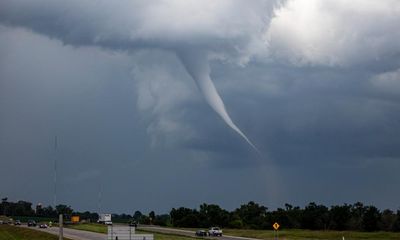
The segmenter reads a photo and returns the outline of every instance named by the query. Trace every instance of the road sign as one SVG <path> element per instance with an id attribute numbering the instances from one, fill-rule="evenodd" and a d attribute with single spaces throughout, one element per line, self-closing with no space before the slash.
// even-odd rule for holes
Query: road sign
<path id="1" fill-rule="evenodd" d="M 280 225 L 276 222 L 273 224 L 273 228 L 277 231 L 279 229 Z"/>
<path id="2" fill-rule="evenodd" d="M 107 240 L 113 240 L 117 239 L 120 240 L 154 240 L 154 235 L 152 234 L 135 234 L 135 229 L 134 227 L 126 226 L 121 226 L 123 225 L 117 226 L 109 225 L 108 227 Z"/>
<path id="3" fill-rule="evenodd" d="M 78 216 L 72 216 L 71 218 L 71 222 L 74 223 L 79 223 L 80 219 L 80 217 Z"/>

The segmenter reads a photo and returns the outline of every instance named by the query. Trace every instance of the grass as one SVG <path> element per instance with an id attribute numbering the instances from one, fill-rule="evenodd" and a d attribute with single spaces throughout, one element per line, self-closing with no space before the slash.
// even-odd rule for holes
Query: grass
<path id="1" fill-rule="evenodd" d="M 107 226 L 100 224 L 90 223 L 92 224 L 83 224 L 67 225 L 66 227 L 79 230 L 82 230 L 106 234 L 107 232 Z M 200 238 L 191 237 L 187 237 L 181 236 L 174 234 L 158 233 L 147 231 L 137 230 L 136 232 L 139 234 L 147 234 L 149 233 L 154 234 L 154 238 L 158 240 L 189 240 L 198 239 Z"/>
<path id="2" fill-rule="evenodd" d="M 81 224 L 65 225 L 65 227 L 74 229 L 87 231 L 99 233 L 103 233 L 106 234 L 107 232 L 107 226 L 106 226 L 102 224 L 91 223 L 89 224 Z"/>
<path id="3" fill-rule="evenodd" d="M 10 225 L 0 225 L 0 240 L 58 240 L 58 236 L 47 233 L 42 232 L 30 229 L 29 228 L 17 227 Z M 69 239 L 63 238 L 67 240 Z"/>
<path id="4" fill-rule="evenodd" d="M 365 232 L 343 231 L 317 231 L 294 229 L 286 230 L 279 231 L 279 238 L 289 240 L 314 240 L 341 240 L 344 235 L 346 240 L 359 240 L 363 239 L 378 240 L 400 240 L 400 233 L 386 232 Z M 223 230 L 226 235 L 230 235 L 263 239 L 274 239 L 274 232 L 271 230 L 253 230 L 231 229 L 225 229 Z"/>
<path id="5" fill-rule="evenodd" d="M 279 239 L 286 240 L 341 240 L 344 235 L 346 240 L 359 240 L 363 239 L 370 240 L 400 240 L 400 233 L 388 232 L 366 232 L 344 231 L 317 231 L 294 229 L 284 230 L 279 231 Z M 236 229 L 223 229 L 225 235 L 229 235 L 262 239 L 270 240 L 274 239 L 274 232 L 270 230 L 258 230 Z M 107 228 L 105 225 L 97 224 L 80 224 L 76 225 L 70 225 L 69 227 L 76 229 L 89 231 L 103 233 L 107 233 Z M 156 240 L 193 240 L 194 237 L 184 237 L 174 234 L 157 233 L 148 231 L 136 231 L 139 233 L 153 233 Z"/>
<path id="6" fill-rule="evenodd" d="M 199 239 L 201 238 L 191 237 L 187 237 L 181 236 L 174 234 L 168 234 L 162 233 L 164 234 L 158 233 L 156 233 L 144 231 L 136 231 L 140 234 L 141 233 L 145 233 L 145 234 L 149 233 L 154 234 L 154 239 L 159 240 L 188 240 Z M 202 237 L 201 239 L 203 239 Z"/>

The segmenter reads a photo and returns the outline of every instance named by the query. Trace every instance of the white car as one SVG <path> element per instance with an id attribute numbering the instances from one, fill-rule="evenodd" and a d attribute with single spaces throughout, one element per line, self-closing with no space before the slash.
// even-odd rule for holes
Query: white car
<path id="1" fill-rule="evenodd" d="M 110 221 L 107 221 L 103 223 L 106 225 L 110 225 L 114 224 Z"/>
<path id="2" fill-rule="evenodd" d="M 40 223 L 39 228 L 48 228 L 48 225 L 46 224 L 41 224 Z"/>
<path id="3" fill-rule="evenodd" d="M 222 236 L 222 230 L 218 227 L 211 227 L 208 231 L 209 236 Z"/>

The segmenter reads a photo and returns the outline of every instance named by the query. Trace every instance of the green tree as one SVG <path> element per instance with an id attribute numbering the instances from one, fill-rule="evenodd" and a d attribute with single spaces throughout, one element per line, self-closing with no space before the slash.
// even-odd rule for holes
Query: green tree
<path id="1" fill-rule="evenodd" d="M 18 216 L 30 216 L 34 215 L 34 211 L 32 209 L 32 203 L 24 201 L 18 201 L 15 205 L 15 209 L 13 215 Z"/>
<path id="2" fill-rule="evenodd" d="M 380 219 L 380 215 L 381 216 L 379 211 L 376 207 L 372 206 L 367 206 L 369 207 L 366 207 L 362 220 L 362 222 L 363 230 L 368 231 L 377 231 L 378 229 L 378 223 Z"/>
<path id="3" fill-rule="evenodd" d="M 317 205 L 316 203 L 312 202 L 305 207 L 305 208 L 303 212 L 302 225 L 302 227 L 306 229 L 317 230 L 322 229 L 326 230 L 328 228 L 329 222 L 329 211 L 327 207 L 322 205 Z"/>
<path id="4" fill-rule="evenodd" d="M 392 231 L 399 232 L 400 232 L 400 210 L 397 210 L 396 217 L 395 221 L 393 225 Z"/>
<path id="5" fill-rule="evenodd" d="M 49 217 L 56 218 L 57 216 L 57 212 L 52 206 L 48 206 L 48 207 L 43 208 L 43 216 L 45 217 Z"/>
<path id="6" fill-rule="evenodd" d="M 333 229 L 342 231 L 347 229 L 349 225 L 349 223 L 351 216 L 351 205 L 344 204 L 343 206 L 332 206 L 330 210 L 330 228 Z"/>
<path id="7" fill-rule="evenodd" d="M 200 226 L 202 227 L 206 227 L 217 226 L 224 227 L 228 225 L 229 219 L 229 212 L 214 204 L 210 204 L 210 205 L 203 203 L 204 204 L 200 205 L 199 216 Z"/>
<path id="8" fill-rule="evenodd" d="M 9 203 L 8 204 L 8 199 L 9 198 L 5 197 L 0 200 L 2 200 L 0 210 L 1 208 L 1 215 L 7 215 L 8 213 L 7 214 L 7 210 Z"/>
<path id="9" fill-rule="evenodd" d="M 153 221 L 155 225 L 164 226 L 170 226 L 171 224 L 171 219 L 169 214 L 163 214 L 161 215 L 157 215 L 155 216 L 155 220 Z"/>
<path id="10" fill-rule="evenodd" d="M 153 224 L 154 219 L 155 221 L 156 216 L 154 211 L 151 211 L 149 214 L 149 218 L 150 224 Z"/>
<path id="11" fill-rule="evenodd" d="M 138 222 L 143 214 L 139 211 L 135 211 L 134 216 L 133 214 L 133 219 Z"/>
<path id="12" fill-rule="evenodd" d="M 251 201 L 246 204 L 243 205 L 242 204 L 240 208 L 236 209 L 234 213 L 238 215 L 243 222 L 244 226 L 249 228 L 258 229 L 265 229 L 270 227 L 270 223 L 267 220 L 267 207 L 258 204 L 252 201 Z"/>
<path id="13" fill-rule="evenodd" d="M 180 227 L 198 227 L 199 225 L 199 214 L 197 210 L 182 207 L 177 209 L 173 208 L 170 213 L 171 219 L 173 226 Z"/>
<path id="14" fill-rule="evenodd" d="M 381 217 L 379 224 L 379 230 L 388 231 L 392 231 L 394 228 L 395 223 L 397 218 L 393 211 L 387 209 L 382 212 Z"/>
<path id="15" fill-rule="evenodd" d="M 70 215 L 73 213 L 73 208 L 72 210 L 71 206 L 69 206 L 62 204 L 60 204 L 56 206 L 56 210 L 57 214 Z"/>
<path id="16" fill-rule="evenodd" d="M 351 217 L 349 223 L 349 228 L 352 230 L 356 230 L 360 231 L 363 229 L 362 222 L 363 217 L 366 210 L 366 208 L 361 202 L 357 202 L 351 206 L 351 211 L 350 209 L 351 215 Z"/>

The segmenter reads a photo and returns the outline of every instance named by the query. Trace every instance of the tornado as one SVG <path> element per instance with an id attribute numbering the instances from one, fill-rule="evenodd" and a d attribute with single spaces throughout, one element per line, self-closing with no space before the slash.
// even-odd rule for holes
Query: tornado
<path id="1" fill-rule="evenodd" d="M 65 44 L 77 47 L 94 46 L 114 51 L 121 51 L 129 53 L 142 49 L 160 49 L 175 52 L 190 76 L 194 79 L 205 100 L 218 115 L 253 148 L 259 152 L 255 146 L 247 137 L 234 123 L 228 114 L 223 102 L 216 89 L 210 77 L 210 69 L 208 58 L 208 52 L 220 53 L 235 58 L 241 55 L 243 50 L 255 44 L 254 40 L 258 38 L 258 30 L 264 27 L 265 22 L 253 15 L 260 10 L 258 6 L 249 4 L 244 0 L 241 4 L 225 1 L 216 5 L 204 3 L 196 5 L 197 8 L 186 9 L 189 5 L 181 5 L 181 1 L 171 1 L 167 3 L 147 1 L 139 2 L 127 0 L 114 4 L 109 1 L 84 1 L 74 0 L 66 1 L 40 0 L 40 4 L 32 1 L 18 0 L 1 0 L 0 5 L 0 24 L 13 27 L 22 27 L 43 35 L 60 40 Z M 243 21 L 231 21 L 235 15 L 222 16 L 230 9 L 244 10 Z M 181 23 L 184 16 L 189 18 L 187 22 Z M 260 39 L 255 42 L 261 45 L 264 40 Z M 188 15 L 187 11 L 193 11 L 194 15 Z M 46 7 L 45 11 L 41 11 L 42 5 Z M 252 55 L 252 50 L 245 53 Z"/>
<path id="2" fill-rule="evenodd" d="M 180 60 L 188 73 L 192 77 L 203 96 L 206 101 L 210 106 L 223 120 L 226 124 L 236 132 L 258 153 L 260 152 L 253 143 L 249 139 L 235 124 L 230 117 L 220 96 L 217 91 L 213 82 L 210 76 L 210 68 L 206 53 L 205 52 L 189 51 L 177 51 L 177 55 Z"/>

